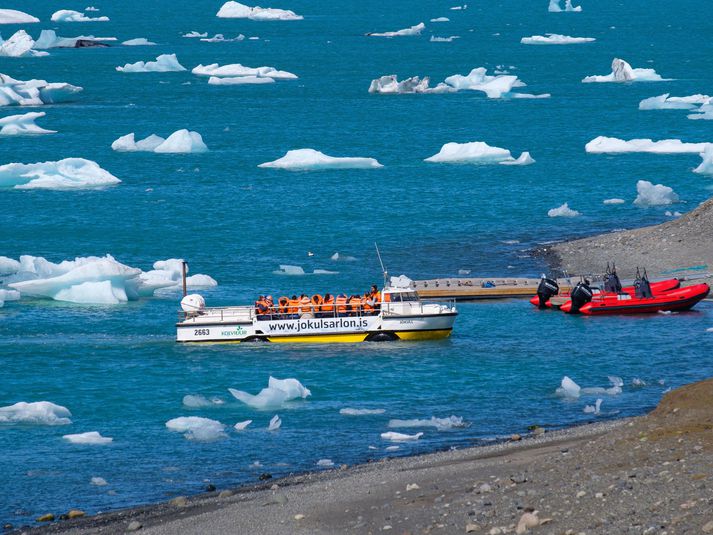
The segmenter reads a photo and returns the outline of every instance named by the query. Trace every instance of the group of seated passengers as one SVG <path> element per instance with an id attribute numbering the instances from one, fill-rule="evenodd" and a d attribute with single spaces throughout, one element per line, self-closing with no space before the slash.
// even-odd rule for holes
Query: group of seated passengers
<path id="1" fill-rule="evenodd" d="M 284 296 L 279 298 L 276 305 L 271 296 L 260 296 L 255 303 L 255 310 L 258 320 L 273 319 L 296 319 L 302 317 L 322 318 L 331 317 L 342 317 L 372 315 L 380 313 L 381 296 L 376 285 L 372 285 L 370 292 L 366 292 L 362 295 L 355 294 L 348 297 L 343 292 L 335 296 L 327 292 L 323 298 L 319 293 L 310 297 L 302 293 L 298 298 L 295 294 L 291 298 Z"/>

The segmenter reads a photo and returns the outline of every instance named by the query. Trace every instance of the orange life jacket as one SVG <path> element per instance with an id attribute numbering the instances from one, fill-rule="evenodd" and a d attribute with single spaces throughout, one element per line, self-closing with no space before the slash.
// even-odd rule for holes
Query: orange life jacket
<path id="1" fill-rule="evenodd" d="M 261 300 L 257 301 L 257 314 L 262 315 L 269 314 L 269 307 L 268 303 L 264 300 Z"/>
<path id="2" fill-rule="evenodd" d="M 306 296 L 300 299 L 300 305 L 299 309 L 302 314 L 311 313 L 312 309 L 311 302 L 309 297 Z"/>
<path id="3" fill-rule="evenodd" d="M 347 303 L 347 298 L 343 295 L 339 295 L 336 299 L 336 308 L 338 313 L 345 313 L 347 309 L 346 307 Z"/>
<path id="4" fill-rule="evenodd" d="M 375 305 L 381 302 L 381 296 L 379 291 L 375 291 L 377 292 L 372 292 L 371 296 L 373 300 Z"/>
<path id="5" fill-rule="evenodd" d="M 361 305 L 365 313 L 366 312 L 370 312 L 374 310 L 374 308 L 372 304 L 370 304 L 370 296 L 365 296 L 361 298 Z"/>
<path id="6" fill-rule="evenodd" d="M 319 313 L 322 309 L 322 305 L 324 301 L 323 297 L 318 294 L 316 294 L 312 296 L 311 301 L 314 307 L 314 311 Z"/>
<path id="7" fill-rule="evenodd" d="M 293 314 L 297 314 L 299 310 L 299 306 L 300 302 L 298 299 L 289 299 L 288 302 L 289 306 L 288 307 L 288 313 Z"/>
<path id="8" fill-rule="evenodd" d="M 355 312 L 359 311 L 361 307 L 361 300 L 360 298 L 355 296 L 355 297 L 350 298 L 349 303 L 350 306 L 352 311 Z"/>
<path id="9" fill-rule="evenodd" d="M 279 307 L 278 309 L 280 313 L 284 314 L 288 312 L 288 306 L 289 300 L 287 297 L 283 296 L 278 299 Z"/>
<path id="10" fill-rule="evenodd" d="M 324 300 L 322 307 L 322 311 L 327 312 L 333 312 L 334 310 L 334 297 L 330 296 L 328 299 Z"/>

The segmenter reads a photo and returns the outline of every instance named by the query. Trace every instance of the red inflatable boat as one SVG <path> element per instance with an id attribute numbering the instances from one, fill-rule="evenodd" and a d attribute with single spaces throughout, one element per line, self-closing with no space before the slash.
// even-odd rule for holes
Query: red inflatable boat
<path id="1" fill-rule="evenodd" d="M 680 288 L 680 279 L 675 278 L 650 283 L 651 290 L 655 296 L 656 295 Z M 625 286 L 621 291 L 631 296 L 635 295 L 635 286 Z M 540 297 L 536 295 L 529 300 L 534 307 L 544 308 L 540 306 Z M 604 296 L 612 296 L 616 297 L 617 293 L 601 292 L 595 293 L 595 297 Z M 545 303 L 545 307 L 552 307 L 552 305 L 548 299 Z M 562 293 L 560 297 L 567 297 L 569 293 Z M 565 303 L 560 306 L 560 310 L 567 311 L 564 308 Z"/>
<path id="2" fill-rule="evenodd" d="M 591 301 L 584 304 L 578 309 L 581 314 L 591 315 L 631 314 L 689 310 L 708 295 L 710 291 L 709 285 L 704 283 L 663 292 L 654 290 L 656 283 L 651 283 L 653 297 L 637 297 L 629 293 L 616 295 L 606 294 L 601 294 L 593 297 Z M 572 305 L 571 300 L 561 306 L 561 311 L 570 312 Z"/>

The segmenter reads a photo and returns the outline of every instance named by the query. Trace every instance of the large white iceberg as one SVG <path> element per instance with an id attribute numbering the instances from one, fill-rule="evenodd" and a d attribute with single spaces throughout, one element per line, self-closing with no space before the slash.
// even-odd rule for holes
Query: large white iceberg
<path id="1" fill-rule="evenodd" d="M 635 152 L 650 153 L 672 154 L 687 153 L 700 153 L 704 151 L 708 143 L 687 143 L 677 139 L 666 139 L 658 141 L 654 141 L 650 139 L 639 139 L 625 140 L 603 136 L 599 136 L 585 145 L 586 152 L 591 153 L 631 153 Z"/>
<path id="2" fill-rule="evenodd" d="M 32 57 L 47 56 L 49 53 L 34 50 L 35 42 L 30 35 L 23 30 L 19 30 L 6 41 L 4 41 L 0 36 L 0 57 Z"/>
<path id="3" fill-rule="evenodd" d="M 38 402 L 19 402 L 10 406 L 0 407 L 0 424 L 23 424 L 46 425 L 66 425 L 71 424 L 71 412 L 65 407 L 46 401 Z"/>
<path id="4" fill-rule="evenodd" d="M 693 172 L 701 174 L 708 174 L 713 175 L 713 144 L 708 144 L 705 149 L 700 155 L 703 161 L 695 168 Z"/>
<path id="5" fill-rule="evenodd" d="M 267 388 L 262 389 L 257 395 L 252 395 L 246 392 L 230 388 L 228 390 L 235 398 L 251 407 L 259 409 L 281 408 L 285 402 L 299 398 L 304 399 L 311 395 L 310 390 L 300 383 L 297 379 L 291 378 L 280 380 L 270 376 Z"/>
<path id="6" fill-rule="evenodd" d="M 569 207 L 567 202 L 558 207 L 548 210 L 548 217 L 576 217 L 582 214 L 576 210 L 574 210 Z"/>
<path id="7" fill-rule="evenodd" d="M 39 106 L 45 104 L 51 104 L 66 101 L 82 90 L 83 88 L 66 83 L 49 83 L 44 80 L 34 80 L 23 81 L 14 79 L 7 75 L 0 73 L 0 107 L 17 105 L 24 106 Z"/>
<path id="8" fill-rule="evenodd" d="M 88 17 L 84 14 L 77 11 L 64 9 L 55 12 L 51 17 L 52 22 L 105 22 L 110 20 L 108 16 L 92 17 Z"/>
<path id="9" fill-rule="evenodd" d="M 263 8 L 259 6 L 248 6 L 235 1 L 228 1 L 221 7 L 216 16 L 220 18 L 241 18 L 259 21 L 287 21 L 302 20 L 303 17 L 290 10 L 286 10 L 275 8 Z"/>
<path id="10" fill-rule="evenodd" d="M 214 63 L 215 64 L 203 65 L 201 64 L 192 69 L 192 73 L 199 76 L 222 77 L 245 77 L 249 76 L 256 77 L 266 77 L 285 80 L 299 78 L 295 74 L 285 71 L 278 70 L 273 67 L 265 66 L 255 68 L 246 66 L 239 64 L 231 64 L 221 65 Z"/>
<path id="11" fill-rule="evenodd" d="M 611 65 L 612 71 L 609 75 L 595 75 L 586 77 L 581 81 L 584 83 L 590 83 L 597 82 L 601 83 L 608 82 L 645 82 L 668 81 L 670 80 L 661 77 L 654 69 L 636 68 L 632 68 L 624 59 L 614 58 Z"/>
<path id="12" fill-rule="evenodd" d="M 671 97 L 669 92 L 661 95 L 645 99 L 639 102 L 639 110 L 683 109 L 689 110 L 695 108 L 700 104 L 704 104 L 710 101 L 711 96 L 699 94 L 681 97 Z"/>
<path id="13" fill-rule="evenodd" d="M 22 11 L 11 9 L 0 9 L 0 24 L 16 24 L 37 23 L 41 21 L 37 18 Z"/>
<path id="14" fill-rule="evenodd" d="M 434 88 L 429 87 L 430 81 L 429 77 L 421 78 L 417 76 L 407 78 L 401 81 L 398 81 L 397 75 L 385 75 L 371 81 L 368 93 L 391 94 L 432 93 L 433 94 L 455 92 L 456 89 L 444 83 L 440 83 Z"/>
<path id="15" fill-rule="evenodd" d="M 204 442 L 208 442 L 226 438 L 225 425 L 218 421 L 201 417 L 192 416 L 188 417 L 180 417 L 169 420 L 164 424 L 168 429 L 175 432 L 183 433 L 186 439 Z"/>
<path id="16" fill-rule="evenodd" d="M 102 168 L 95 162 L 81 158 L 67 158 L 59 161 L 50 161 L 31 164 L 15 163 L 0 165 L 0 187 L 13 187 L 17 189 L 82 189 L 102 187 L 122 182 L 110 173 Z"/>
<path id="17" fill-rule="evenodd" d="M 0 135 L 4 136 L 15 135 L 26 135 L 49 134 L 56 133 L 56 131 L 44 129 L 35 124 L 35 120 L 46 115 L 46 112 L 31 112 L 24 114 L 7 116 L 0 118 Z"/>
<path id="18" fill-rule="evenodd" d="M 517 76 L 511 75 L 504 75 L 488 76 L 486 68 L 481 67 L 473 69 L 468 75 L 453 75 L 446 78 L 444 82 L 458 90 L 474 90 L 484 92 L 488 98 L 499 98 L 508 93 L 515 87 L 521 87 L 525 85 Z"/>
<path id="19" fill-rule="evenodd" d="M 425 25 L 422 21 L 421 23 L 408 28 L 395 31 L 381 32 L 375 32 L 367 33 L 366 36 L 377 37 L 389 37 L 412 36 L 418 36 L 425 29 Z"/>
<path id="20" fill-rule="evenodd" d="M 90 445 L 106 445 L 113 442 L 113 438 L 103 436 L 96 431 L 77 434 L 72 434 L 64 435 L 63 439 L 73 444 Z"/>
<path id="21" fill-rule="evenodd" d="M 637 181 L 637 196 L 633 204 L 641 206 L 651 206 L 668 205 L 679 202 L 679 197 L 672 188 L 666 186 L 661 184 L 654 184 L 648 181 L 642 180 Z"/>
<path id="22" fill-rule="evenodd" d="M 131 133 L 121 137 L 114 141 L 111 146 L 114 151 L 123 152 L 135 152 L 139 151 L 161 153 L 198 153 L 207 152 L 208 148 L 203 141 L 201 135 L 197 132 L 182 129 L 175 132 L 166 139 L 153 134 L 144 139 L 139 141 L 135 141 L 135 134 Z"/>
<path id="23" fill-rule="evenodd" d="M 509 150 L 503 148 L 491 146 L 484 142 L 476 141 L 478 142 L 460 143 L 451 142 L 444 144 L 438 153 L 425 159 L 426 162 L 445 163 L 484 164 L 500 163 L 505 162 L 511 164 L 520 165 L 524 165 L 535 162 L 528 162 L 529 153 L 524 153 L 517 160 L 513 158 Z"/>
<path id="24" fill-rule="evenodd" d="M 59 37 L 54 30 L 42 30 L 39 37 L 35 43 L 34 48 L 38 50 L 44 50 L 54 48 L 75 48 L 91 46 L 109 46 L 102 42 L 118 41 L 116 37 L 104 37 L 86 36 L 82 35 L 75 37 Z"/>
<path id="25" fill-rule="evenodd" d="M 557 45 L 576 44 L 592 42 L 596 40 L 595 38 L 583 37 L 575 37 L 559 34 L 548 33 L 544 36 L 540 35 L 534 35 L 530 37 L 524 37 L 520 40 L 522 44 L 533 45 Z"/>
<path id="26" fill-rule="evenodd" d="M 133 38 L 135 39 L 130 39 L 121 43 L 122 45 L 129 46 L 152 46 L 157 44 L 145 38 Z"/>
<path id="27" fill-rule="evenodd" d="M 133 73 L 156 72 L 178 72 L 187 70 L 177 60 L 176 54 L 162 54 L 157 57 L 155 61 L 143 62 L 142 60 L 132 64 L 126 64 L 122 67 L 117 65 L 116 70 L 120 72 Z"/>
<path id="28" fill-rule="evenodd" d="M 563 11 L 560 4 L 562 0 L 550 0 L 548 8 L 548 12 L 582 12 L 582 6 L 572 6 L 572 0 L 565 0 L 565 7 Z"/>
<path id="29" fill-rule="evenodd" d="M 333 157 L 316 150 L 307 148 L 288 151 L 284 156 L 274 161 L 259 164 L 258 167 L 265 168 L 274 168 L 300 171 L 309 170 L 332 169 L 371 169 L 384 167 L 376 159 L 359 157 Z"/>

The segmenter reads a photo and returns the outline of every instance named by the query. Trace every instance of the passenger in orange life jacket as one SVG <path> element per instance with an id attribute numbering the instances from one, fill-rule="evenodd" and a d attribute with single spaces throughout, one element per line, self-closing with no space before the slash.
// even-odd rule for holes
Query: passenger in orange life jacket
<path id="1" fill-rule="evenodd" d="M 273 298 L 270 294 L 265 298 L 265 302 L 268 310 L 267 314 L 271 316 L 277 313 L 274 303 Z"/>
<path id="2" fill-rule="evenodd" d="M 349 300 L 350 315 L 354 316 L 358 316 L 361 311 L 361 298 L 357 295 L 352 295 Z"/>
<path id="3" fill-rule="evenodd" d="M 374 308 L 376 311 L 380 311 L 381 295 L 376 285 L 372 285 L 370 294 L 372 299 L 374 303 Z"/>
<path id="4" fill-rule="evenodd" d="M 326 293 L 324 299 L 322 306 L 322 310 L 321 317 L 330 317 L 334 315 L 335 306 L 335 301 L 333 296 L 329 293 Z"/>
<path id="5" fill-rule="evenodd" d="M 255 304 L 256 304 L 256 311 L 257 319 L 260 320 L 269 319 L 269 311 L 267 303 L 264 296 L 260 295 L 258 299 Z"/>
<path id="6" fill-rule="evenodd" d="M 288 315 L 290 319 L 296 319 L 298 316 L 300 301 L 295 294 L 288 301 Z"/>
<path id="7" fill-rule="evenodd" d="M 364 315 L 372 315 L 374 311 L 374 303 L 369 292 L 365 292 L 361 299 L 361 305 Z"/>
<path id="8" fill-rule="evenodd" d="M 310 298 L 306 294 L 301 294 L 300 298 L 300 302 L 299 311 L 301 316 L 308 314 L 312 314 L 312 307 Z"/>
<path id="9" fill-rule="evenodd" d="M 311 297 L 311 301 L 313 308 L 313 312 L 315 317 L 321 317 L 323 301 L 324 301 L 320 294 L 315 294 Z"/>
<path id="10" fill-rule="evenodd" d="M 284 296 L 281 296 L 278 300 L 278 310 L 280 317 L 280 319 L 285 319 L 288 313 L 288 307 L 289 301 L 288 297 Z"/>
<path id="11" fill-rule="evenodd" d="M 338 316 L 342 317 L 347 315 L 347 296 L 341 292 L 337 297 L 335 301 L 337 314 Z"/>

